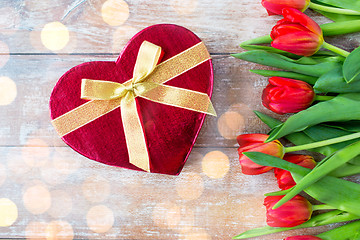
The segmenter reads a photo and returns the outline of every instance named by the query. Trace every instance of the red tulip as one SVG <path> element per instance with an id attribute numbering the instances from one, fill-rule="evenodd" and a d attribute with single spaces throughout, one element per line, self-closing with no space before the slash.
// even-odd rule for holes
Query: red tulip
<path id="1" fill-rule="evenodd" d="M 309 235 L 301 235 L 299 236 L 293 236 L 285 238 L 284 240 L 324 240 L 320 238 L 315 236 Z"/>
<path id="2" fill-rule="evenodd" d="M 276 113 L 280 114 L 291 113 L 295 113 L 307 109 L 311 105 L 315 98 L 315 94 L 313 89 L 310 85 L 303 81 L 280 77 L 271 77 L 267 86 L 263 91 L 262 98 L 262 102 L 265 107 L 271 110 Z"/>
<path id="3" fill-rule="evenodd" d="M 292 154 L 285 154 L 283 159 L 287 161 L 307 168 L 312 169 L 315 167 L 316 163 L 313 157 L 308 155 Z M 278 184 L 279 188 L 283 190 L 288 189 L 296 185 L 296 184 L 290 172 L 282 169 L 276 168 L 275 168 L 274 172 L 277 179 Z"/>
<path id="4" fill-rule="evenodd" d="M 240 165 L 241 165 L 242 173 L 249 175 L 256 175 L 261 174 L 270 170 L 274 168 L 267 166 L 262 166 L 253 162 L 249 158 L 242 154 L 244 152 L 260 152 L 281 158 L 283 157 L 284 153 L 284 148 L 282 144 L 277 140 L 272 141 L 267 143 L 264 143 L 269 136 L 265 134 L 242 134 L 237 137 L 237 140 L 240 146 L 238 149 Z"/>
<path id="5" fill-rule="evenodd" d="M 298 10 L 293 8 L 285 8 L 281 11 L 285 19 L 278 21 L 276 25 L 273 27 L 270 35 L 273 40 L 271 44 L 273 47 L 282 50 L 299 55 L 306 56 L 310 56 L 319 50 L 322 45 L 324 41 L 321 29 L 318 24 L 306 15 Z"/>
<path id="6" fill-rule="evenodd" d="M 269 196 L 265 198 L 264 203 L 266 210 L 266 218 L 267 224 L 271 227 L 293 227 L 301 224 L 309 220 L 311 216 L 312 212 L 312 206 L 308 200 L 300 195 L 296 195 L 296 196 L 278 208 L 272 210 L 272 207 L 284 196 Z"/>
<path id="7" fill-rule="evenodd" d="M 289 7 L 294 8 L 302 12 L 303 12 L 308 8 L 310 4 L 310 0 L 281 0 L 283 1 L 275 0 L 262 0 L 262 2 L 261 2 L 264 8 L 266 8 L 267 11 L 269 15 L 282 15 L 282 9 L 286 7 Z"/>

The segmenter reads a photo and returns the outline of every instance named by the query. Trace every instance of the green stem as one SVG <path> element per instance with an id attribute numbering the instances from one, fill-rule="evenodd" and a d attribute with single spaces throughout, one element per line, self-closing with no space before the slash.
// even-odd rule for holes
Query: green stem
<path id="1" fill-rule="evenodd" d="M 292 190 L 292 188 L 288 188 L 290 189 L 282 190 L 274 192 L 265 193 L 264 196 L 278 196 L 285 195 Z"/>
<path id="2" fill-rule="evenodd" d="M 325 204 L 321 204 L 319 205 L 312 205 L 312 209 L 313 211 L 322 210 L 335 210 L 335 208 L 331 206 Z"/>
<path id="3" fill-rule="evenodd" d="M 326 12 L 339 14 L 348 15 L 360 15 L 360 12 L 348 9 L 344 9 L 340 8 L 326 6 L 318 4 L 316 4 L 312 2 L 310 2 L 309 8 L 316 10 L 324 11 Z"/>
<path id="4" fill-rule="evenodd" d="M 316 95 L 315 98 L 314 102 L 315 101 L 325 101 L 330 100 L 334 98 L 334 96 L 328 96 L 320 95 Z"/>
<path id="5" fill-rule="evenodd" d="M 358 132 L 356 133 L 350 134 L 343 136 L 326 140 L 321 141 L 307 144 L 296 146 L 290 147 L 286 147 L 285 149 L 285 153 L 303 150 L 311 149 L 319 147 L 321 147 L 334 144 L 337 143 L 346 141 L 358 138 L 360 137 L 360 132 Z"/>
<path id="6" fill-rule="evenodd" d="M 342 56 L 347 57 L 350 53 L 342 49 L 328 43 L 324 42 L 323 43 L 322 47 L 338 54 Z"/>
<path id="7" fill-rule="evenodd" d="M 360 31 L 360 20 L 348 20 L 350 21 L 334 22 L 327 23 L 320 25 L 320 26 L 323 31 L 323 35 L 326 36 L 331 36 L 345 34 L 352 33 Z"/>
<path id="8" fill-rule="evenodd" d="M 271 39 L 270 35 L 264 35 L 266 36 L 261 36 L 256 38 L 245 41 L 240 44 L 240 46 L 247 45 L 258 44 L 262 44 L 271 43 L 272 39 Z"/>

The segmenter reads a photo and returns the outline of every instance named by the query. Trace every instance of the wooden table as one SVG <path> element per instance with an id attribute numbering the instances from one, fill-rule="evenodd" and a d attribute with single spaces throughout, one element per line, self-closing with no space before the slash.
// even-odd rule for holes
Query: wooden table
<path id="1" fill-rule="evenodd" d="M 251 73 L 248 69 L 264 67 L 232 58 L 229 54 L 242 51 L 238 44 L 247 39 L 268 34 L 271 28 L 280 17 L 276 16 L 268 17 L 259 1 L 247 0 L 167 0 L 148 1 L 144 0 L 85 0 L 81 1 L 69 0 L 1 0 L 0 5 L 0 168 L 0 198 L 1 205 L 0 222 L 9 221 L 0 227 L 0 238 L 60 239 L 228 239 L 248 229 L 265 225 L 265 210 L 262 205 L 264 193 L 277 190 L 275 179 L 272 172 L 257 176 L 242 175 L 238 161 L 236 135 L 243 133 L 266 133 L 268 129 L 257 119 L 251 110 L 258 110 L 269 113 L 261 104 L 260 95 L 268 79 Z M 215 72 L 213 102 L 218 114 L 218 118 L 207 116 L 195 146 L 181 174 L 177 176 L 150 174 L 108 166 L 87 159 L 66 146 L 57 135 L 50 123 L 48 101 L 52 89 L 61 75 L 74 66 L 87 61 L 102 60 L 114 61 L 124 45 L 135 33 L 148 26 L 160 23 L 173 23 L 189 28 L 203 40 L 212 55 Z M 329 40 L 341 47 L 350 50 L 359 45 L 359 34 L 353 34 Z M 305 232 L 301 230 L 283 233 L 253 239 L 281 239 L 286 236 Z M 330 227 L 326 226 L 304 231 L 309 234 L 322 232 Z M 318 14 L 307 11 L 319 23 L 327 21 Z M 56 38 L 52 33 L 57 28 Z"/>

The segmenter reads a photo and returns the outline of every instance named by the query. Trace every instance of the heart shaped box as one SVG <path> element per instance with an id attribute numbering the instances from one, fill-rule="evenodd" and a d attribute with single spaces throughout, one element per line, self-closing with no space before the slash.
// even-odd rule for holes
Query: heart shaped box
<path id="1" fill-rule="evenodd" d="M 137 34 L 129 41 L 115 62 L 103 61 L 86 62 L 71 69 L 61 77 L 54 88 L 50 98 L 50 114 L 52 120 L 88 102 L 80 98 L 82 79 L 97 79 L 122 83 L 132 78 L 133 71 L 140 45 L 146 40 L 161 47 L 164 54 L 161 60 L 163 62 L 201 42 L 199 38 L 188 29 L 173 24 L 160 24 L 148 27 Z M 150 159 L 150 172 L 174 175 L 178 175 L 182 169 L 189 155 L 198 135 L 206 114 L 161 104 L 137 97 L 136 101 L 137 109 L 144 132 Z M 100 117 L 62 137 L 63 141 L 77 152 L 95 161 L 113 166 L 142 171 L 143 170 L 129 163 L 128 153 L 121 118 L 121 109 L 116 109 Z M 213 71 L 211 58 L 197 66 L 168 81 L 166 85 L 178 87 L 205 93 L 211 97 L 213 85 Z"/>

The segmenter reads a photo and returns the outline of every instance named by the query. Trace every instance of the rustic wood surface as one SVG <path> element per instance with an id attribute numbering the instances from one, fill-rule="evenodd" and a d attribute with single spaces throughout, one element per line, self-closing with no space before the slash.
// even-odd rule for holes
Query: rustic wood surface
<path id="1" fill-rule="evenodd" d="M 232 58 L 229 54 L 242 51 L 237 45 L 242 41 L 267 34 L 279 17 L 268 17 L 258 0 L 225 0 L 219 1 L 197 0 L 158 0 L 154 1 L 138 0 L 61 0 L 1 0 L 0 5 L 0 197 L 0 223 L 7 219 L 12 223 L 7 226 L 0 226 L 0 238 L 56 239 L 228 239 L 248 229 L 265 225 L 265 210 L 262 205 L 264 193 L 277 190 L 273 172 L 257 176 L 248 176 L 241 174 L 237 152 L 236 136 L 242 133 L 267 132 L 267 128 L 255 116 L 252 111 L 258 110 L 270 113 L 262 107 L 260 99 L 262 89 L 267 83 L 267 79 L 248 72 L 249 68 L 264 68 L 257 65 Z M 131 171 L 105 165 L 86 159 L 65 145 L 57 135 L 50 123 L 48 105 L 50 93 L 60 76 L 70 68 L 83 62 L 98 60 L 115 60 L 122 47 L 135 33 L 148 26 L 160 23 L 172 23 L 184 26 L 195 32 L 206 44 L 212 56 L 215 70 L 213 101 L 218 117 L 207 117 L 195 146 L 180 176 L 169 176 Z M 331 38 L 330 42 L 349 50 L 359 45 L 359 34 L 351 34 L 346 36 Z M 253 239 L 281 239 L 288 235 L 305 232 L 301 230 L 276 234 Z M 304 231 L 309 234 L 322 232 L 330 227 L 326 226 Z M 308 10 L 309 14 L 320 23 L 327 22 L 324 18 Z M 50 34 L 58 29 L 56 38 Z"/>

